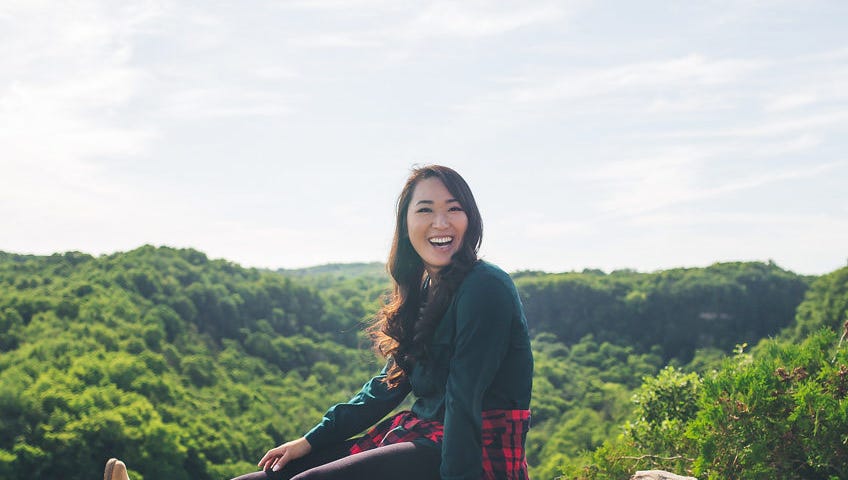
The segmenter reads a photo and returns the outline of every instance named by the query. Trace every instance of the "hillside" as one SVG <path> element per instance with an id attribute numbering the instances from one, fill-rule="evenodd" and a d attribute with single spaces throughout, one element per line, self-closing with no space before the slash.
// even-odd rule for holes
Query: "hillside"
<path id="1" fill-rule="evenodd" d="M 632 471 L 658 468 L 692 474 L 703 480 L 785 478 L 836 480 L 848 477 L 848 343 L 848 266 L 814 280 L 798 311 L 797 320 L 780 337 L 765 339 L 749 350 L 747 345 L 740 345 L 715 368 L 698 373 L 686 373 L 668 366 L 656 376 L 647 378 L 634 397 L 635 408 L 619 434 L 579 459 L 562 458 L 554 471 L 563 479 L 591 480 L 626 478 Z"/>
<path id="2" fill-rule="evenodd" d="M 130 252 L 95 258 L 77 253 L 39 257 L 3 254 L 0 260 L 0 347 L 0 478 L 26 478 L 35 475 L 72 479 L 92 478 L 111 454 L 129 458 L 136 478 L 216 479 L 253 469 L 257 458 L 275 441 L 301 434 L 321 416 L 329 399 L 340 400 L 352 394 L 378 365 L 370 352 L 345 346 L 333 339 L 358 320 L 326 309 L 316 292 L 280 275 L 241 268 L 226 261 L 208 259 L 198 251 L 145 247 Z"/>
<path id="3" fill-rule="evenodd" d="M 91 478 L 110 455 L 128 458 L 134 478 L 219 479 L 254 469 L 255 461 L 268 447 L 308 430 L 331 402 L 347 399 L 380 365 L 367 348 L 361 329 L 378 307 L 388 285 L 380 264 L 342 265 L 278 272 L 246 269 L 225 260 L 211 260 L 196 250 L 145 246 L 129 252 L 97 257 L 75 252 L 41 257 L 0 252 L 0 478 L 21 479 L 40 475 L 71 479 Z M 630 272 L 549 274 L 529 271 L 515 276 L 535 335 L 534 426 L 528 439 L 528 455 L 535 478 L 550 478 L 618 434 L 621 424 L 634 412 L 630 399 L 645 377 L 656 375 L 667 362 L 695 369 L 717 364 L 733 345 L 795 329 L 794 313 L 811 280 L 769 264 L 740 263 L 645 274 Z"/>

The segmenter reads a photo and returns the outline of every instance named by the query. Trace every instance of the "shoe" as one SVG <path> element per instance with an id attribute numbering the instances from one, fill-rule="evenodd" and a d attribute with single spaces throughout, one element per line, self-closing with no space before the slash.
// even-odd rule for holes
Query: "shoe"
<path id="1" fill-rule="evenodd" d="M 104 480 L 129 480 L 129 479 L 125 463 L 115 458 L 110 458 L 106 464 L 104 474 Z"/>

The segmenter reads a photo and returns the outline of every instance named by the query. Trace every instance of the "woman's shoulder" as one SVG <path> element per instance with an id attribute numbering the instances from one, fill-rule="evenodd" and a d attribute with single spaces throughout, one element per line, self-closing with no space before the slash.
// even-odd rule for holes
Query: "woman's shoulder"
<path id="1" fill-rule="evenodd" d="M 510 276 L 503 270 L 497 266 L 487 262 L 479 261 L 468 274 L 458 290 L 454 301 L 458 312 L 470 313 L 472 318 L 484 318 L 489 322 L 501 320 L 507 325 L 521 316 L 521 304 L 518 292 Z"/>
<path id="2" fill-rule="evenodd" d="M 481 287 L 494 287 L 498 285 L 503 285 L 509 291 L 515 290 L 515 286 L 509 274 L 496 265 L 482 260 L 479 260 L 468 274 L 462 283 L 460 290 L 475 289 Z"/>
<path id="3" fill-rule="evenodd" d="M 508 273 L 495 264 L 482 260 L 478 260 L 469 274 L 482 275 L 490 275 L 499 278 L 508 280 L 512 282 L 511 278 Z"/>

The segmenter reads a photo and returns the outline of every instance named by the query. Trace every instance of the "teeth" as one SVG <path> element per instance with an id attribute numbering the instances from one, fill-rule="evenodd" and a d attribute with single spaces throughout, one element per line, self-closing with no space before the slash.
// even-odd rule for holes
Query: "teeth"
<path id="1" fill-rule="evenodd" d="M 443 244 L 450 243 L 453 239 L 452 237 L 447 236 L 445 237 L 435 237 L 428 240 L 432 243 L 441 244 Z"/>

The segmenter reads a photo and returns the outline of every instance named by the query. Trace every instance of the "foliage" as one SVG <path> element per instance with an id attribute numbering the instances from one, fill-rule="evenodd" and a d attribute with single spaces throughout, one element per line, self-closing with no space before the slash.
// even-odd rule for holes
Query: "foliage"
<path id="1" fill-rule="evenodd" d="M 576 461 L 561 462 L 560 471 L 564 478 L 589 479 L 608 479 L 627 478 L 637 470 L 661 469 L 678 472 L 690 470 L 692 460 L 690 456 L 691 444 L 684 435 L 687 427 L 698 412 L 698 404 L 701 381 L 697 373 L 685 373 L 669 365 L 652 377 L 645 377 L 644 382 L 631 398 L 635 407 L 629 415 L 630 419 L 624 425 L 618 436 L 610 436 L 590 454 Z"/>
<path id="2" fill-rule="evenodd" d="M 700 401 L 700 412 L 686 434 L 695 444 L 698 457 L 694 465 L 695 473 L 710 479 L 731 478 L 848 478 L 848 403 L 844 400 L 848 389 L 848 355 L 843 348 L 835 353 L 836 332 L 824 330 L 810 336 L 801 345 L 769 341 L 764 343 L 753 358 L 742 356 L 729 360 L 724 368 L 704 381 L 704 394 Z"/>
<path id="3" fill-rule="evenodd" d="M 590 334 L 599 340 L 622 345 L 633 345 L 643 352 L 659 345 L 665 361 L 689 362 L 697 349 L 710 347 L 728 352 L 738 343 L 753 343 L 766 336 L 776 334 L 793 321 L 795 309 L 802 299 L 810 279 L 784 270 L 772 263 L 718 263 L 706 268 L 675 269 L 652 273 L 637 273 L 632 271 L 568 273 L 558 274 L 523 273 L 516 279 L 534 332 L 552 332 L 562 343 L 571 344 Z"/>
<path id="4" fill-rule="evenodd" d="M 784 332 L 784 337 L 790 340 L 798 342 L 822 328 L 828 328 L 838 332 L 848 320 L 848 266 L 820 277 L 813 282 L 805 295 L 803 302 L 798 306 L 796 320 L 794 324 Z"/>
<path id="5" fill-rule="evenodd" d="M 311 287 L 317 291 L 324 306 L 324 314 L 319 318 L 314 320 L 321 329 L 333 329 L 337 341 L 343 341 L 346 345 L 355 346 L 362 343 L 358 333 L 368 324 L 382 304 L 390 287 L 389 277 L 384 265 L 380 263 L 354 263 L 350 264 L 330 264 L 301 269 L 280 269 L 276 271 L 301 285 Z"/>
<path id="6" fill-rule="evenodd" d="M 627 418 L 632 389 L 638 386 L 639 378 L 657 372 L 661 365 L 660 356 L 655 353 L 637 353 L 631 346 L 619 346 L 605 342 L 599 344 L 590 336 L 569 347 L 562 345 L 550 334 L 540 334 L 533 342 L 535 361 L 533 400 L 533 426 L 528 436 L 527 448 L 532 478 L 551 478 L 556 476 L 561 463 L 582 457 L 583 452 L 597 448 L 618 429 L 618 425 Z"/>
<path id="7" fill-rule="evenodd" d="M 837 341 L 837 333 L 825 328 L 798 344 L 766 339 L 750 355 L 739 349 L 737 355 L 726 359 L 722 368 L 701 378 L 693 373 L 685 374 L 672 368 L 665 369 L 656 377 L 647 379 L 634 399 L 637 405 L 632 423 L 628 424 L 623 434 L 597 448 L 583 465 L 565 462 L 561 466 L 562 478 L 585 479 L 618 479 L 638 469 L 661 469 L 688 473 L 704 479 L 739 479 L 784 478 L 829 479 L 848 478 L 848 350 Z"/>
<path id="8" fill-rule="evenodd" d="M 633 399 L 635 405 L 634 422 L 626 424 L 625 433 L 645 451 L 660 452 L 669 457 L 678 456 L 684 453 L 686 444 L 680 440 L 687 424 L 698 413 L 697 404 L 700 379 L 696 373 L 685 374 L 670 366 L 665 368 L 655 377 L 647 377 Z"/>
<path id="9" fill-rule="evenodd" d="M 219 479 L 246 472 L 270 446 L 308 431 L 330 403 L 349 398 L 380 366 L 365 344 L 361 328 L 383 301 L 389 282 L 380 264 L 339 265 L 275 272 L 247 269 L 223 260 L 211 260 L 197 250 L 144 246 L 133 251 L 98 257 L 75 252 L 38 257 L 0 252 L 0 478 L 60 477 L 72 480 L 93 477 L 110 455 L 128 459 L 134 478 Z M 594 472 L 595 478 L 622 478 L 600 475 L 658 462 L 626 459 L 649 453 L 671 456 L 708 449 L 699 439 L 713 438 L 703 414 L 708 376 L 699 385 L 687 370 L 705 374 L 719 363 L 730 339 L 752 343 L 787 326 L 809 280 L 768 264 L 743 263 L 643 274 L 630 271 L 553 274 L 522 272 L 515 274 L 534 334 L 533 426 L 527 438 L 532 478 L 552 478 L 564 472 Z M 807 296 L 812 319 L 821 301 L 839 311 L 838 287 L 826 285 Z M 712 473 L 719 468 L 699 452 L 698 461 L 682 460 L 689 467 Z M 697 392 L 697 415 L 691 418 L 693 392 Z M 819 424 L 816 438 L 833 433 Z M 817 449 L 822 464 L 833 460 Z M 677 367 L 660 370 L 668 359 Z M 734 446 L 716 441 L 716 450 Z"/>
<path id="10" fill-rule="evenodd" d="M 250 463 L 276 442 L 302 434 L 312 426 L 330 402 L 347 399 L 378 366 L 369 352 L 347 346 L 349 337 L 340 324 L 316 321 L 325 317 L 324 304 L 316 291 L 277 274 L 242 268 L 225 261 L 208 259 L 198 251 L 145 247 L 129 252 L 96 258 L 74 252 L 46 257 L 0 254 L 0 448 L 0 477 L 11 478 L 42 476 L 71 479 L 91 478 L 111 455 L 127 458 L 136 478 L 219 479 L 254 469 Z M 342 311 L 341 316 L 359 316 L 361 312 Z"/>

